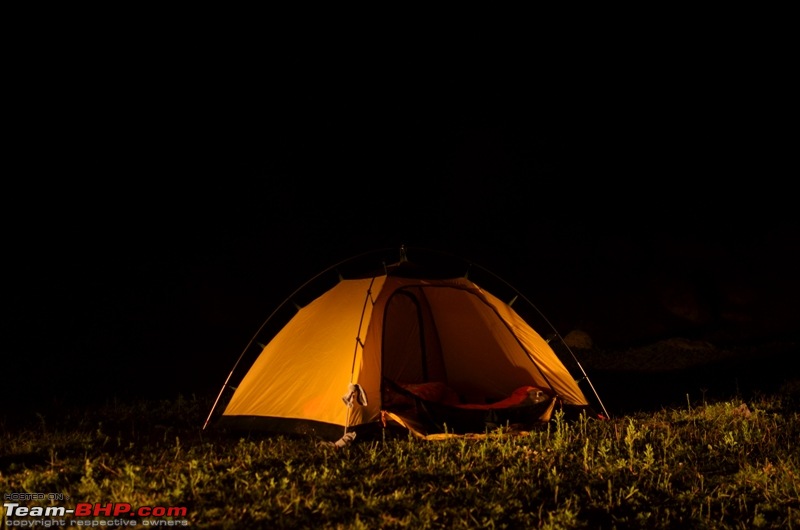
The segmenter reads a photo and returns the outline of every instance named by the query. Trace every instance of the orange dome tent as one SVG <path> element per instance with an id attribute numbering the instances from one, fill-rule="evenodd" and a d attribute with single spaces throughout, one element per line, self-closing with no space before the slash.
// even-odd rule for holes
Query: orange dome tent
<path id="1" fill-rule="evenodd" d="M 337 283 L 303 307 L 266 343 L 235 389 L 231 385 L 232 377 L 244 355 L 256 343 L 255 336 L 230 373 L 203 428 L 209 424 L 227 389 L 233 392 L 216 425 L 237 429 L 310 434 L 333 440 L 342 434 L 394 423 L 423 437 L 438 432 L 483 432 L 490 426 L 547 422 L 557 408 L 591 409 L 581 388 L 549 343 L 510 306 L 466 277 L 426 276 L 407 261 L 404 247 L 399 262 L 376 273 L 349 279 L 339 278 Z"/>

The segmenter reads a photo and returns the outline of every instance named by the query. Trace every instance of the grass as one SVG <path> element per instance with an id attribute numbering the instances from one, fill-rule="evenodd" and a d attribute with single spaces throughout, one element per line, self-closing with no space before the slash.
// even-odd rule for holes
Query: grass
<path id="1" fill-rule="evenodd" d="M 548 424 L 530 432 L 513 434 L 501 431 L 431 442 L 403 435 L 358 440 L 339 450 L 312 439 L 200 430 L 211 401 L 193 397 L 159 401 L 111 402 L 97 408 L 41 414 L 22 424 L 3 424 L 0 440 L 0 488 L 3 492 L 62 493 L 65 500 L 18 501 L 23 506 L 121 502 L 137 506 L 186 507 L 185 517 L 128 519 L 117 526 L 126 527 L 133 521 L 171 521 L 194 528 L 417 528 L 800 528 L 800 419 L 796 392 L 788 391 L 758 398 L 692 403 L 677 407 L 600 421 L 583 417 L 567 422 L 560 413 Z M 20 521 L 3 514 L 4 527 Z"/>

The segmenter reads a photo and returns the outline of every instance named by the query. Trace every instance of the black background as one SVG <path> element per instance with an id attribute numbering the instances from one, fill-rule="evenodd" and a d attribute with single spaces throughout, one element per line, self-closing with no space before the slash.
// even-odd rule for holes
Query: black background
<path id="1" fill-rule="evenodd" d="M 797 336 L 798 225 L 793 181 L 795 172 L 788 76 L 757 57 L 735 53 L 686 61 L 663 53 L 618 61 L 584 54 L 557 67 L 532 60 L 513 69 L 485 57 L 476 64 L 452 51 L 416 65 L 400 51 L 374 58 L 308 54 L 297 60 L 269 50 L 256 62 L 234 62 L 207 49 L 188 51 L 175 47 L 157 60 L 140 60 L 137 50 L 120 51 L 111 61 L 53 55 L 44 82 L 17 81 L 23 104 L 7 147 L 14 155 L 5 195 L 4 400 L 13 406 L 112 399 L 116 397 L 216 394 L 240 352 L 269 313 L 307 279 L 327 267 L 362 252 L 405 245 L 454 253 L 496 272 L 534 301 L 563 335 L 575 328 L 589 331 L 599 348 L 621 348 L 673 336 L 748 341 Z M 687 284 L 710 314 L 698 324 L 666 313 L 659 295 Z"/>

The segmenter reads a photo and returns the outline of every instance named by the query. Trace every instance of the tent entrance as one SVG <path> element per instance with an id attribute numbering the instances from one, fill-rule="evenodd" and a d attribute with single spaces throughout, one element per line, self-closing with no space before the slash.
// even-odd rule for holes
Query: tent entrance
<path id="1" fill-rule="evenodd" d="M 446 381 L 447 379 L 440 343 L 430 306 L 421 288 L 407 288 L 396 291 L 387 301 L 384 315 L 382 345 L 382 375 L 392 380 L 411 383 L 415 382 Z"/>
<path id="2" fill-rule="evenodd" d="M 387 297 L 383 314 L 381 342 L 382 409 L 403 418 L 409 423 L 424 425 L 435 432 L 446 428 L 464 431 L 482 432 L 489 425 L 501 426 L 506 423 L 531 423 L 548 419 L 555 402 L 555 393 L 541 377 L 535 378 L 539 371 L 508 325 L 483 298 L 479 289 L 466 289 L 460 286 L 419 284 L 400 287 Z"/>
<path id="3" fill-rule="evenodd" d="M 551 387 L 509 324 L 501 317 L 478 288 L 470 289 L 457 284 L 438 284 L 421 283 L 402 286 L 390 293 L 385 301 L 381 326 L 381 376 L 402 384 L 415 384 L 433 382 L 444 383 L 460 394 L 464 402 L 489 403 L 507 398 L 514 390 L 522 386 L 534 384 L 546 388 Z"/>

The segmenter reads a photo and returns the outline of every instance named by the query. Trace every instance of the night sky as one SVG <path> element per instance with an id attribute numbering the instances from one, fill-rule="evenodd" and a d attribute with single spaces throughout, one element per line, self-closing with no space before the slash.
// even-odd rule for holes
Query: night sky
<path id="1" fill-rule="evenodd" d="M 94 89 L 83 88 L 43 102 L 13 143 L 23 160 L 16 186 L 5 194 L 5 292 L 3 398 L 7 403 L 98 400 L 116 397 L 215 394 L 241 351 L 267 316 L 302 283 L 325 268 L 363 252 L 402 245 L 449 252 L 489 268 L 532 299 L 564 335 L 573 329 L 587 329 L 599 348 L 619 348 L 673 336 L 718 340 L 749 340 L 798 335 L 799 249 L 797 205 L 791 184 L 797 163 L 786 164 L 795 148 L 779 125 L 786 119 L 781 96 L 731 83 L 734 77 L 699 71 L 666 81 L 653 73 L 632 84 L 596 78 L 594 88 L 581 84 L 542 87 L 543 80 L 510 90 L 502 83 L 468 91 L 459 83 L 436 85 L 384 77 L 353 86 L 329 76 L 294 85 L 282 77 L 257 84 L 235 77 L 224 86 L 183 81 L 179 71 L 118 91 L 121 75 Z M 683 293 L 706 313 L 696 318 L 667 311 Z"/>

